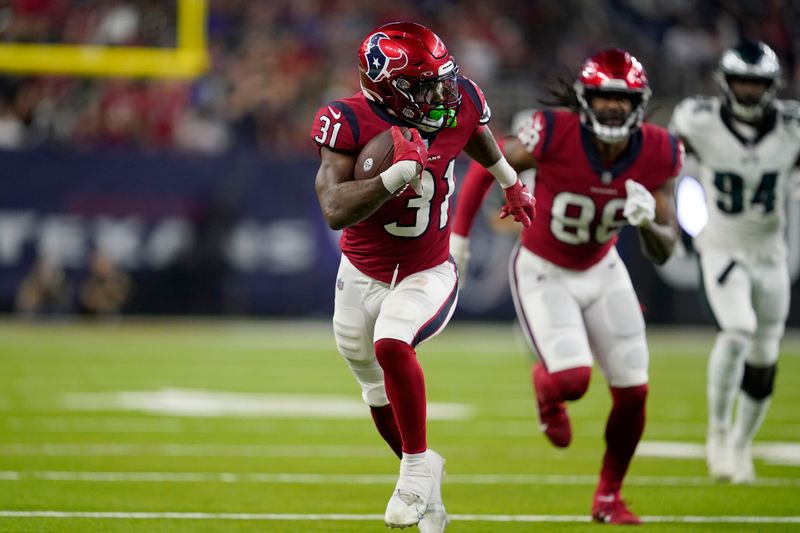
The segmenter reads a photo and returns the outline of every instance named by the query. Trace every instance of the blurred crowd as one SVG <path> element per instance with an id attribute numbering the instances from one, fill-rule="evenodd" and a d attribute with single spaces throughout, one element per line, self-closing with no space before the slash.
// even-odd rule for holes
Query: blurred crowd
<path id="1" fill-rule="evenodd" d="M 710 74 L 720 52 L 743 36 L 766 41 L 782 58 L 787 84 L 783 97 L 797 96 L 796 56 L 800 29 L 799 7 L 787 0 L 670 0 L 493 0 L 429 0 L 381 2 L 373 0 L 209 0 L 208 34 L 212 68 L 194 81 L 31 76 L 0 76 L 0 147 L 10 150 L 50 143 L 85 150 L 125 147 L 210 153 L 241 147 L 281 153 L 308 152 L 310 123 L 316 108 L 329 99 L 348 96 L 358 89 L 356 51 L 364 35 L 377 25 L 392 20 L 414 20 L 428 25 L 444 39 L 465 74 L 478 82 L 485 91 L 494 112 L 495 129 L 506 129 L 515 110 L 535 106 L 558 77 L 571 79 L 584 58 L 605 46 L 623 46 L 642 60 L 650 76 L 655 99 L 653 120 L 659 122 L 658 108 L 668 115 L 671 104 L 686 94 L 714 92 Z M 176 40 L 176 0 L 0 0 L 0 42 L 172 47 Z"/>

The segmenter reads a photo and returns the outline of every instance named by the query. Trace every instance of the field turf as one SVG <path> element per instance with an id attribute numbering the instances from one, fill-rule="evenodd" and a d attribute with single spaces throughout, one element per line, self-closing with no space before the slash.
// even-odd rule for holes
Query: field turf
<path id="1" fill-rule="evenodd" d="M 0 532 L 386 532 L 381 515 L 395 482 L 397 461 L 375 432 L 355 381 L 336 353 L 328 322 L 183 321 L 169 319 L 96 324 L 69 322 L 35 324 L 8 320 L 0 323 Z M 587 522 L 602 453 L 604 424 L 610 401 L 604 380 L 596 368 L 588 395 L 569 409 L 575 432 L 571 448 L 554 450 L 538 431 L 529 379 L 530 358 L 511 324 L 481 325 L 453 322 L 442 335 L 419 347 L 418 354 L 425 370 L 430 408 L 428 443 L 447 458 L 444 498 L 453 520 L 447 532 L 583 532 L 617 528 Z M 647 428 L 622 494 L 652 532 L 771 532 L 800 530 L 800 337 L 790 332 L 783 344 L 774 402 L 756 443 L 758 481 L 749 487 L 716 484 L 707 479 L 701 452 L 705 433 L 705 367 L 713 330 L 650 329 L 651 379 Z"/>

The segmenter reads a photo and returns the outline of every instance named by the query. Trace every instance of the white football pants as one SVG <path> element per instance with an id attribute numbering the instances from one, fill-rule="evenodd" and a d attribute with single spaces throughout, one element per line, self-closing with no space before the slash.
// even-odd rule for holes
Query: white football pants
<path id="1" fill-rule="evenodd" d="M 783 336 L 790 303 L 790 279 L 786 262 L 767 260 L 738 255 L 734 258 L 728 250 L 704 250 L 700 256 L 705 294 L 718 325 L 722 331 L 739 333 L 752 338 L 752 345 L 746 356 L 746 361 L 757 366 L 769 366 L 777 361 L 780 340 Z"/>
<path id="2" fill-rule="evenodd" d="M 649 355 L 645 335 L 645 325 L 640 306 L 625 265 L 614 248 L 597 264 L 584 271 L 570 270 L 551 263 L 520 246 L 512 260 L 510 282 L 519 321 L 531 346 L 551 372 L 592 365 L 594 357 L 609 385 L 615 387 L 632 387 L 647 383 Z"/>
<path id="3" fill-rule="evenodd" d="M 343 254 L 337 276 L 333 322 L 334 335 L 338 351 L 343 356 L 353 372 L 362 389 L 362 397 L 368 405 L 379 407 L 388 404 L 384 388 L 383 373 L 374 354 L 374 342 L 381 339 L 395 339 L 403 341 L 414 347 L 440 333 L 452 317 L 457 301 L 457 276 L 454 264 L 448 261 L 426 270 L 405 277 L 392 288 L 387 284 L 366 276 L 354 267 Z"/>

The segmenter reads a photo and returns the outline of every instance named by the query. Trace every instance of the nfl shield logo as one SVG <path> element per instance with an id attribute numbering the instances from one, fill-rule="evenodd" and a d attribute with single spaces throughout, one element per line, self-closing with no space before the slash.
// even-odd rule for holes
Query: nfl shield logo
<path id="1" fill-rule="evenodd" d="M 336 285 L 338 290 L 341 291 L 343 288 L 344 283 L 342 277 L 338 278 L 337 279 Z"/>

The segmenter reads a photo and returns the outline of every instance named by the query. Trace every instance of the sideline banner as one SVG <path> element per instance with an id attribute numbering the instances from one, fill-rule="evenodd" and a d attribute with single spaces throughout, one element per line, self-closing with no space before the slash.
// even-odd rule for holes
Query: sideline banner
<path id="1" fill-rule="evenodd" d="M 78 284 L 85 275 L 92 253 L 98 249 L 133 277 L 134 291 L 124 311 L 139 313 L 210 313 L 296 315 L 323 314 L 332 310 L 333 285 L 339 256 L 334 236 L 324 223 L 317 207 L 313 184 L 317 162 L 305 159 L 278 159 L 251 152 L 233 153 L 212 157 L 118 152 L 81 153 L 52 150 L 0 153 L 4 193 L 0 197 L 0 311 L 13 311 L 16 288 L 39 256 L 62 266 L 70 283 Z"/>
<path id="2" fill-rule="evenodd" d="M 131 276 L 133 291 L 122 312 L 141 314 L 214 314 L 330 318 L 333 308 L 334 286 L 339 259 L 338 232 L 329 230 L 320 212 L 313 185 L 318 163 L 315 157 L 280 158 L 251 151 L 237 151 L 216 156 L 116 151 L 84 153 L 54 149 L 39 149 L 31 151 L 0 152 L 0 175 L 4 187 L 0 200 L 0 312 L 12 312 L 19 283 L 29 274 L 37 258 L 45 257 L 62 267 L 72 291 L 70 310 L 78 310 L 76 294 L 96 249 Z M 456 319 L 513 320 L 514 312 L 508 288 L 508 259 L 517 238 L 514 233 L 499 231 L 494 223 L 502 198 L 488 199 L 471 235 L 472 257 L 466 288 L 459 297 Z M 620 253 L 628 267 L 649 324 L 712 324 L 711 318 L 692 283 L 677 285 L 642 257 L 635 232 L 626 227 L 619 242 Z M 788 326 L 800 325 L 800 312 L 793 307 Z M 675 259 L 688 265 L 684 270 L 692 269 L 692 257 Z M 464 164 L 460 162 L 455 175 L 463 176 Z"/>

